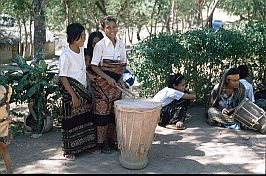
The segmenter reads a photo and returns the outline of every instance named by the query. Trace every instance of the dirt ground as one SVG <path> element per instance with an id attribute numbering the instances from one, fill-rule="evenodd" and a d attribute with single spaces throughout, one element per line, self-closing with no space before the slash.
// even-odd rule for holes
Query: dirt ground
<path id="1" fill-rule="evenodd" d="M 148 164 L 144 169 L 138 170 L 130 170 L 122 167 L 119 161 L 120 152 L 116 152 L 109 154 L 90 154 L 85 152 L 78 155 L 76 161 L 67 161 L 63 159 L 61 147 L 61 137 L 59 128 L 54 127 L 52 131 L 43 135 L 38 139 L 30 138 L 31 134 L 26 134 L 14 137 L 13 143 L 9 145 L 9 148 L 12 160 L 12 167 L 15 174 L 54 174 L 58 173 L 65 174 L 74 174 L 79 173 L 83 174 L 90 173 L 102 173 L 113 174 L 118 173 L 122 174 L 155 173 L 200 174 L 265 174 L 265 158 L 266 136 L 254 131 L 232 130 L 224 128 L 209 126 L 206 122 L 204 115 L 204 108 L 200 106 L 189 108 L 189 112 L 193 117 L 186 122 L 187 129 L 180 131 L 174 131 L 157 126 L 155 132 L 155 136 L 148 155 Z M 5 167 L 2 159 L 0 159 L 0 174 L 5 174 Z"/>

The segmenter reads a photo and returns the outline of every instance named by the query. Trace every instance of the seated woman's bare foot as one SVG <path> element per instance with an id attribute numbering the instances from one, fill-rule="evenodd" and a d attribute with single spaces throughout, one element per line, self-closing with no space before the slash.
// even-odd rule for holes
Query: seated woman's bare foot
<path id="1" fill-rule="evenodd" d="M 167 125 L 166 124 L 166 128 L 176 130 L 184 130 L 185 128 L 183 123 L 182 122 L 178 122 L 174 125 L 175 124 Z"/>
<path id="2" fill-rule="evenodd" d="M 74 161 L 76 159 L 74 154 L 67 154 L 64 156 L 66 160 L 70 161 Z"/>
<path id="3" fill-rule="evenodd" d="M 185 128 L 183 122 L 180 122 L 180 121 L 176 123 L 176 128 L 179 130 L 184 130 Z"/>
<path id="4" fill-rule="evenodd" d="M 166 125 L 165 127 L 169 129 L 177 130 L 177 129 L 176 125 L 172 124 L 173 125 Z"/>

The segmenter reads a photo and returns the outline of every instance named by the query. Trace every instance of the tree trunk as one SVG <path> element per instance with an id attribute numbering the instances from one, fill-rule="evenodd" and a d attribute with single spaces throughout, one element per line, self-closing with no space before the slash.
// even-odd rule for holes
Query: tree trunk
<path id="1" fill-rule="evenodd" d="M 105 4 L 105 0 L 97 0 L 96 3 L 97 6 L 104 16 L 107 16 L 107 12 Z"/>
<path id="2" fill-rule="evenodd" d="M 22 32 L 21 21 L 20 17 L 17 17 L 18 21 L 19 31 L 19 50 L 18 54 L 21 55 L 22 55 Z"/>
<path id="3" fill-rule="evenodd" d="M 27 52 L 28 42 L 28 35 L 26 25 L 26 20 L 24 16 L 22 16 L 22 21 L 24 28 L 24 33 L 25 39 L 23 47 L 23 55 L 24 59 L 27 53 L 25 52 Z"/>
<path id="4" fill-rule="evenodd" d="M 153 24 L 152 20 L 153 22 L 153 17 L 155 13 L 155 10 L 158 0 L 155 0 L 155 1 L 151 15 L 150 21 L 151 21 L 150 27 L 150 31 L 148 31 L 151 36 L 153 29 Z"/>
<path id="5" fill-rule="evenodd" d="M 140 41 L 141 40 L 140 35 L 141 29 L 142 27 L 139 23 L 137 26 L 137 40 Z"/>
<path id="6" fill-rule="evenodd" d="M 66 23 L 65 26 L 67 27 L 70 22 L 69 15 L 69 3 L 68 5 L 69 1 L 68 0 L 64 0 L 64 3 L 65 7 L 64 5 L 65 11 L 65 19 Z"/>
<path id="7" fill-rule="evenodd" d="M 174 0 L 172 0 L 171 11 L 171 21 L 170 19 L 170 15 L 169 18 L 168 26 L 166 26 L 167 32 L 169 30 L 170 32 L 170 20 L 172 23 L 171 28 L 173 32 L 174 28 L 174 25 L 176 21 L 176 1 Z"/>
<path id="8" fill-rule="evenodd" d="M 130 32 L 130 27 L 126 28 L 128 29 L 128 37 L 130 44 L 132 44 L 133 38 L 133 28 Z"/>
<path id="9" fill-rule="evenodd" d="M 158 18 L 155 19 L 154 33 L 156 34 L 157 32 L 157 28 Z M 158 16 L 160 15 L 160 9 L 158 9 L 157 17 Z"/>
<path id="10" fill-rule="evenodd" d="M 140 35 L 139 29 L 137 32 L 137 40 L 140 41 L 141 40 Z"/>
<path id="11" fill-rule="evenodd" d="M 213 14 L 219 0 L 213 0 L 210 5 L 208 11 L 211 13 L 209 14 L 208 14 L 205 25 L 204 24 L 205 27 L 210 26 L 208 27 L 212 26 L 212 24 Z"/>
<path id="12" fill-rule="evenodd" d="M 174 8 L 176 9 L 175 16 L 176 16 L 175 20 L 176 24 L 176 31 L 178 34 L 179 30 L 179 19 L 177 15 L 177 11 L 180 9 L 178 7 Z"/>
<path id="13" fill-rule="evenodd" d="M 32 36 L 32 32 L 31 28 L 32 30 L 33 15 L 31 15 L 30 20 L 30 29 L 29 34 L 30 38 L 30 55 L 31 59 L 33 55 L 33 41 Z"/>
<path id="14" fill-rule="evenodd" d="M 45 18 L 45 0 L 33 0 L 33 4 L 34 22 L 34 58 L 38 60 L 37 61 L 41 59 L 45 59 L 45 47 L 46 37 Z"/>
<path id="15" fill-rule="evenodd" d="M 198 0 L 197 3 L 197 9 L 198 7 L 197 16 L 197 22 L 196 20 L 197 24 L 197 27 L 201 26 L 200 25 L 202 14 L 202 6 L 203 0 Z"/>
<path id="16" fill-rule="evenodd" d="M 184 29 L 184 19 L 182 17 L 181 22 L 182 20 L 182 26 L 181 30 L 183 33 Z"/>

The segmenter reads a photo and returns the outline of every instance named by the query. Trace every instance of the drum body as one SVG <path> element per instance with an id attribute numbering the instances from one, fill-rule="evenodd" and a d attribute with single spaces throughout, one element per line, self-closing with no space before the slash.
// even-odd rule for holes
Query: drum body
<path id="1" fill-rule="evenodd" d="M 115 115 L 116 121 L 116 128 L 117 132 L 118 146 L 121 152 L 119 159 L 120 163 L 126 168 L 131 169 L 141 169 L 147 166 L 148 160 L 147 156 L 153 140 L 154 136 L 155 129 L 159 120 L 161 108 L 162 108 L 161 103 L 155 102 L 151 100 L 145 99 L 122 99 L 114 102 Z"/>
<path id="2" fill-rule="evenodd" d="M 250 99 L 245 98 L 237 107 L 232 116 L 237 120 L 242 123 L 249 127 L 251 129 L 257 130 L 261 133 L 265 133 L 266 129 L 266 114 L 264 110 L 249 100 Z"/>

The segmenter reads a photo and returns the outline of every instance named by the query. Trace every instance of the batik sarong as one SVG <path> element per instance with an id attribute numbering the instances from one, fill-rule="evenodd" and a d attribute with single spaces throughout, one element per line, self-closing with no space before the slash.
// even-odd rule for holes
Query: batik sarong
<path id="1" fill-rule="evenodd" d="M 73 90 L 76 94 L 80 101 L 80 105 L 77 109 L 73 109 L 72 104 L 72 99 L 70 94 L 66 91 L 61 83 L 58 85 L 62 88 L 60 89 L 62 96 L 62 128 L 61 128 L 63 147 L 64 155 L 69 154 L 76 154 L 81 152 L 84 150 L 89 149 L 96 146 L 97 141 L 97 137 L 96 128 L 92 111 L 92 101 L 93 97 L 91 92 L 80 83 L 76 80 L 72 78 L 68 78 L 69 83 Z"/>
<path id="2" fill-rule="evenodd" d="M 96 116 L 97 125 L 102 126 L 106 126 L 111 119 L 111 121 L 115 120 L 108 117 L 113 113 L 113 102 L 121 98 L 122 92 L 118 88 L 111 85 L 107 82 L 104 78 L 98 77 L 96 82 L 92 83 L 95 90 L 95 100 L 93 108 L 94 109 L 94 113 Z M 120 61 L 108 60 L 103 60 L 103 62 L 101 66 L 102 71 L 106 74 L 113 78 L 117 83 L 118 85 L 122 87 L 122 85 L 118 82 L 121 78 L 124 71 L 126 67 L 126 63 L 121 63 Z"/>
<path id="3" fill-rule="evenodd" d="M 122 92 L 118 88 L 111 85 L 107 82 L 104 78 L 98 77 L 96 81 L 92 83 L 92 87 L 94 88 L 95 92 L 95 94 L 93 106 L 93 110 L 96 120 L 97 125 L 98 143 L 103 143 L 106 139 L 106 135 L 108 139 L 109 138 L 114 138 L 115 134 L 111 134 L 114 132 L 108 132 L 106 131 L 107 125 L 112 125 L 114 130 L 115 126 L 115 118 L 113 106 L 115 101 L 119 99 L 121 99 Z M 100 67 L 104 73 L 108 75 L 114 79 L 117 83 L 118 85 L 122 87 L 121 82 L 120 84 L 119 80 L 122 79 L 122 75 L 126 67 L 126 63 L 121 63 L 121 61 L 117 61 L 104 59 Z"/>
<path id="4" fill-rule="evenodd" d="M 167 125 L 175 124 L 180 121 L 180 122 L 184 123 L 186 116 L 187 110 L 189 106 L 190 102 L 189 100 L 181 99 L 179 100 L 174 100 L 169 104 L 166 106 L 162 108 L 160 115 L 160 119 L 158 125 L 164 127 Z"/>

